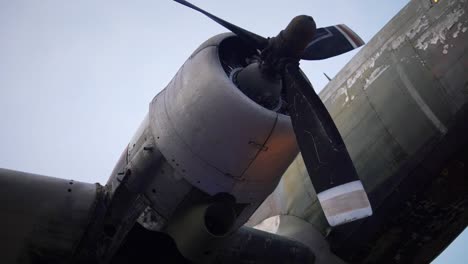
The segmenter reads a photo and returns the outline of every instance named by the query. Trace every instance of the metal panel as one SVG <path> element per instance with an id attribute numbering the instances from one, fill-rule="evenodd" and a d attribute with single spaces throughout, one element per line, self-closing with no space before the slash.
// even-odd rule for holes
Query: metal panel
<path id="1" fill-rule="evenodd" d="M 285 174 L 277 189 L 259 209 L 249 223 L 259 220 L 258 216 L 272 215 L 285 213 L 305 219 L 329 238 L 335 250 L 352 262 L 361 263 L 428 262 L 450 242 L 466 223 L 466 213 L 458 209 L 461 203 L 466 208 L 466 192 L 461 188 L 455 188 L 462 179 L 459 172 L 449 180 L 443 180 L 440 174 L 444 167 L 459 160 L 465 160 L 467 136 L 466 120 L 468 112 L 468 54 L 468 5 L 466 0 L 441 1 L 437 4 L 421 0 L 413 0 L 370 41 L 321 92 L 321 96 L 342 134 L 374 208 L 375 215 L 363 221 L 350 224 L 331 230 L 323 219 L 323 215 L 314 195 L 303 190 L 304 181 L 308 180 L 307 172 L 297 168 L 301 165 L 298 157 Z M 451 220 L 446 220 L 431 213 L 448 211 L 453 216 Z M 439 181 L 445 181 L 452 191 L 442 191 L 436 188 Z M 424 241 L 425 233 L 434 237 Z M 415 210 L 421 210 L 417 215 L 413 214 Z"/>
<path id="2" fill-rule="evenodd" d="M 209 47 L 199 52 L 194 58 L 188 60 L 174 78 L 173 82 L 166 89 L 166 112 L 176 132 L 182 140 L 188 144 L 190 149 L 203 160 L 224 173 L 239 178 L 250 162 L 257 155 L 258 149 L 248 142 L 256 142 L 261 145 L 267 138 L 274 125 L 276 113 L 266 110 L 249 99 L 231 82 L 221 66 L 218 56 L 217 47 Z"/>
<path id="3" fill-rule="evenodd" d="M 271 192 L 284 171 L 298 151 L 289 118 L 285 116 L 278 117 L 277 113 L 262 107 L 243 94 L 232 82 L 224 71 L 219 59 L 218 46 L 222 40 L 231 35 L 221 35 L 206 42 L 189 58 L 163 92 L 156 96 L 150 106 L 150 126 L 158 148 L 177 173 L 199 189 L 212 195 L 221 192 L 225 192 L 233 194 L 239 203 L 250 203 L 262 200 Z"/>
<path id="4" fill-rule="evenodd" d="M 255 197 L 266 197 L 275 189 L 282 175 L 286 170 L 299 152 L 294 132 L 291 123 L 291 119 L 287 116 L 279 114 L 278 119 L 271 133 L 265 142 L 259 146 L 260 151 L 243 175 L 242 178 L 243 181 L 236 184 L 233 190 L 240 192 L 245 192 L 249 193 Z"/>
<path id="5" fill-rule="evenodd" d="M 2 263 L 34 263 L 38 262 L 45 263 L 63 263 L 70 259 L 74 250 L 92 219 L 98 185 L 67 180 L 2 169 L 0 169 L 0 209 L 2 216 L 0 220 L 0 258 Z"/>
<path id="6" fill-rule="evenodd" d="M 150 126 L 158 148 L 174 169 L 177 168 L 177 172 L 185 178 L 192 184 L 210 194 L 215 194 L 220 191 L 230 191 L 233 185 L 234 179 L 225 175 L 221 172 L 202 160 L 190 150 L 189 146 L 184 142 L 180 138 L 174 130 L 167 117 L 165 110 L 165 104 L 164 95 L 166 91 L 165 89 L 153 99 L 150 112 Z"/>
<path id="7" fill-rule="evenodd" d="M 459 110 L 462 106 L 468 102 L 467 85 L 467 75 L 468 62 L 466 52 L 466 43 L 468 43 L 468 3 L 465 1 L 440 1 L 440 4 L 435 5 L 427 13 L 424 18 L 427 22 L 428 26 L 424 28 L 420 35 L 411 40 L 416 52 L 425 66 L 433 76 L 435 83 L 441 83 L 441 90 L 447 94 L 454 112 Z"/>

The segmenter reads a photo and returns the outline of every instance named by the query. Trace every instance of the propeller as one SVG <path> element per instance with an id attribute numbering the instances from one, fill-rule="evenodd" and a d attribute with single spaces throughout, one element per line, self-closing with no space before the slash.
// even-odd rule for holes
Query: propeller
<path id="1" fill-rule="evenodd" d="M 230 23 L 209 13 L 202 9 L 186 1 L 182 0 L 173 0 L 176 2 L 193 9 L 205 15 L 235 34 L 243 40 L 249 44 L 257 49 L 261 49 L 265 48 L 268 43 L 267 39 Z"/>
<path id="2" fill-rule="evenodd" d="M 316 32 L 313 37 L 302 52 L 301 59 L 308 60 L 320 60 L 336 56 L 347 52 L 357 48 L 365 44 L 363 40 L 352 30 L 344 24 L 340 24 L 323 28 L 317 28 Z M 268 39 L 232 24 L 188 2 L 184 0 L 174 0 L 174 1 L 197 11 L 205 15 L 238 36 L 253 47 L 259 50 L 263 50 L 268 44 Z"/>
<path id="3" fill-rule="evenodd" d="M 288 108 L 296 138 L 306 167 L 316 192 L 319 201 L 329 224 L 334 226 L 372 215 L 372 210 L 368 198 L 341 136 L 331 116 L 310 83 L 300 69 L 299 64 L 299 59 L 316 60 L 328 58 L 347 52 L 364 44 L 357 34 L 344 25 L 338 25 L 317 29 L 314 20 L 308 16 L 299 16 L 293 19 L 288 26 L 275 37 L 267 39 L 225 21 L 207 12 L 184 0 L 173 0 L 202 13 L 234 33 L 246 43 L 260 52 L 261 62 L 258 67 L 258 75 L 270 79 L 280 79 L 288 104 Z M 256 74 L 255 70 L 248 70 L 247 74 Z"/>
<path id="4" fill-rule="evenodd" d="M 287 64 L 282 80 L 289 105 L 289 111 L 296 137 L 304 162 L 322 208 L 329 224 L 334 226 L 360 219 L 372 215 L 372 209 L 366 193 L 361 182 L 341 136 L 334 122 L 326 108 L 304 75 L 295 64 Z"/>

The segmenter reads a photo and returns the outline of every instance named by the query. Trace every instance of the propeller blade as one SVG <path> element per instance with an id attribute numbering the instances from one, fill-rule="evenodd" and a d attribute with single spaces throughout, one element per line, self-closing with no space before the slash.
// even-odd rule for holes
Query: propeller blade
<path id="1" fill-rule="evenodd" d="M 314 37 L 312 41 L 308 45 L 305 49 L 303 54 L 301 58 L 305 60 L 320 60 L 336 56 L 347 52 L 357 48 L 365 44 L 363 40 L 352 30 L 344 24 L 335 25 L 323 28 L 318 28 Z"/>
<path id="2" fill-rule="evenodd" d="M 322 102 L 298 66 L 288 63 L 283 76 L 283 88 L 286 93 L 291 118 L 296 137 L 305 165 L 310 176 L 318 198 L 329 224 L 334 226 L 372 215 L 372 211 L 369 200 L 355 169 L 345 145 L 333 120 Z"/>
<path id="3" fill-rule="evenodd" d="M 259 50 L 263 50 L 268 44 L 268 40 L 265 38 L 256 34 L 239 27 L 211 14 L 204 10 L 184 0 L 173 0 L 176 2 L 193 9 L 205 15 L 219 24 L 232 32 L 238 36 L 253 47 Z"/>

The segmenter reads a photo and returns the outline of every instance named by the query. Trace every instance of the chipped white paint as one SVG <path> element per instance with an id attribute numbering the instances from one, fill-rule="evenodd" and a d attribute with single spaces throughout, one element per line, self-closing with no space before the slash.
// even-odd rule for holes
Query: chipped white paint
<path id="1" fill-rule="evenodd" d="M 415 38 L 419 33 L 425 30 L 429 27 L 429 20 L 423 15 L 415 20 L 415 21 L 409 28 L 406 32 L 401 35 L 400 36 L 391 38 L 392 40 L 392 45 L 391 45 L 393 50 L 397 50 L 404 42 L 407 38 L 411 40 Z"/>
<path id="2" fill-rule="evenodd" d="M 447 34 L 450 29 L 458 22 L 460 18 L 466 11 L 461 6 L 456 10 L 455 10 L 446 16 L 442 21 L 419 37 L 416 44 L 416 48 L 423 50 L 425 50 L 431 45 L 435 45 L 439 43 L 444 44 L 447 38 Z"/>
<path id="3" fill-rule="evenodd" d="M 392 41 L 392 49 L 395 50 L 399 48 L 401 44 L 405 41 L 405 35 L 403 35 L 396 38 L 396 39 Z"/>
<path id="4" fill-rule="evenodd" d="M 348 78 L 347 83 L 347 88 L 351 88 L 355 83 L 368 70 L 374 67 L 377 59 L 387 50 L 396 50 L 404 43 L 406 39 L 413 39 L 421 33 L 429 28 L 429 21 L 425 15 L 423 15 L 416 19 L 405 33 L 390 38 L 386 43 L 382 45 L 381 49 L 372 56 L 355 71 L 355 74 Z M 429 44 L 437 44 L 438 41 L 444 42 L 446 38 L 446 33 L 459 19 L 464 13 L 464 9 L 460 6 L 457 10 L 447 15 L 445 19 L 432 29 L 424 33 L 417 41 L 416 47 L 422 49 L 426 49 Z M 453 5 L 458 1 L 455 1 L 449 5 Z M 463 3 L 465 0 L 459 1 Z"/>
<path id="5" fill-rule="evenodd" d="M 442 53 L 444 54 L 448 54 L 449 45 L 447 44 L 445 45 L 444 45 Z"/>
<path id="6" fill-rule="evenodd" d="M 340 96 L 344 94 L 345 96 L 345 102 L 348 102 L 349 100 L 349 96 L 348 91 L 346 87 L 342 87 L 338 89 L 332 99 L 332 102 L 335 102 Z"/>
<path id="7" fill-rule="evenodd" d="M 406 32 L 401 35 L 390 38 L 387 42 L 383 44 L 379 51 L 378 51 L 372 56 L 356 71 L 354 75 L 347 80 L 347 87 L 351 88 L 359 78 L 361 78 L 364 73 L 369 69 L 374 67 L 376 61 L 385 51 L 398 49 L 401 45 L 405 42 L 406 38 L 412 39 L 421 32 L 425 30 L 429 27 L 429 22 L 427 18 L 423 15 L 415 20 L 415 21 L 409 28 Z"/>
<path id="8" fill-rule="evenodd" d="M 426 30 L 429 26 L 429 22 L 425 15 L 421 16 L 423 17 L 418 18 L 405 34 L 409 39 L 412 39 L 422 31 Z"/>
<path id="9" fill-rule="evenodd" d="M 347 81 L 347 88 L 351 88 L 357 80 L 361 78 L 361 76 L 370 68 L 374 68 L 375 64 L 376 61 L 387 48 L 389 42 L 385 43 L 382 48 L 372 56 L 355 72 L 354 76 L 350 77 Z"/>
<path id="10" fill-rule="evenodd" d="M 455 38 L 457 38 L 459 34 L 462 29 L 463 24 L 462 23 L 458 23 L 457 28 L 457 30 L 453 33 L 452 37 Z"/>
<path id="11" fill-rule="evenodd" d="M 381 66 L 377 68 L 373 71 L 369 77 L 369 78 L 366 79 L 366 83 L 364 85 L 364 90 L 366 90 L 374 81 L 378 79 L 380 75 L 386 71 L 390 66 L 391 65 L 386 65 L 388 66 Z"/>
<path id="12" fill-rule="evenodd" d="M 407 38 L 411 40 L 415 38 L 419 33 L 425 30 L 429 27 L 429 22 L 425 15 L 416 19 L 416 20 L 409 28 L 405 33 L 397 37 L 391 38 L 393 39 L 392 44 L 392 48 L 393 50 L 397 50 L 404 42 Z"/>
<path id="13" fill-rule="evenodd" d="M 416 48 L 425 50 L 431 45 L 439 43 L 445 44 L 449 30 L 453 29 L 453 25 L 457 25 L 456 31 L 452 35 L 453 38 L 458 37 L 460 33 L 465 33 L 468 29 L 464 24 L 468 22 L 459 21 L 461 16 L 465 13 L 463 4 L 467 0 L 454 0 L 449 3 L 449 6 L 459 5 L 441 21 L 435 26 L 429 29 L 430 25 L 429 19 L 424 15 L 416 18 L 413 23 L 406 31 L 401 34 L 392 36 L 371 56 L 358 68 L 350 75 L 345 84 L 338 89 L 328 92 L 323 96 L 325 102 L 331 98 L 334 103 L 340 96 L 345 95 L 343 105 L 353 100 L 354 96 L 350 97 L 348 90 L 354 86 L 356 82 L 373 69 L 378 59 L 386 52 L 399 49 L 404 44 L 406 40 L 412 40 L 416 38 Z M 372 82 L 374 77 L 383 73 L 375 70 L 370 75 L 366 80 L 363 88 L 367 89 Z M 448 54 L 450 46 L 444 47 L 442 54 Z M 402 62 L 407 61 L 402 57 Z"/>

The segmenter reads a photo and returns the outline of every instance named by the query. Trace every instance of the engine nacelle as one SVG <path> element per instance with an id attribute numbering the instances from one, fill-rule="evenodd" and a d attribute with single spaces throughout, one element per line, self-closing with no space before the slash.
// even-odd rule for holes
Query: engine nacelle
<path id="1" fill-rule="evenodd" d="M 178 174 L 199 189 L 211 195 L 224 192 L 233 195 L 238 203 L 249 203 L 262 201 L 273 191 L 284 172 L 298 153 L 298 149 L 290 118 L 286 115 L 266 109 L 249 98 L 235 85 L 225 69 L 234 66 L 226 65 L 226 57 L 238 57 L 242 55 L 235 53 L 242 49 L 235 46 L 237 38 L 231 34 L 222 34 L 209 39 L 198 48 L 185 63 L 165 89 L 154 98 L 150 105 L 149 125 L 157 147 Z"/>

